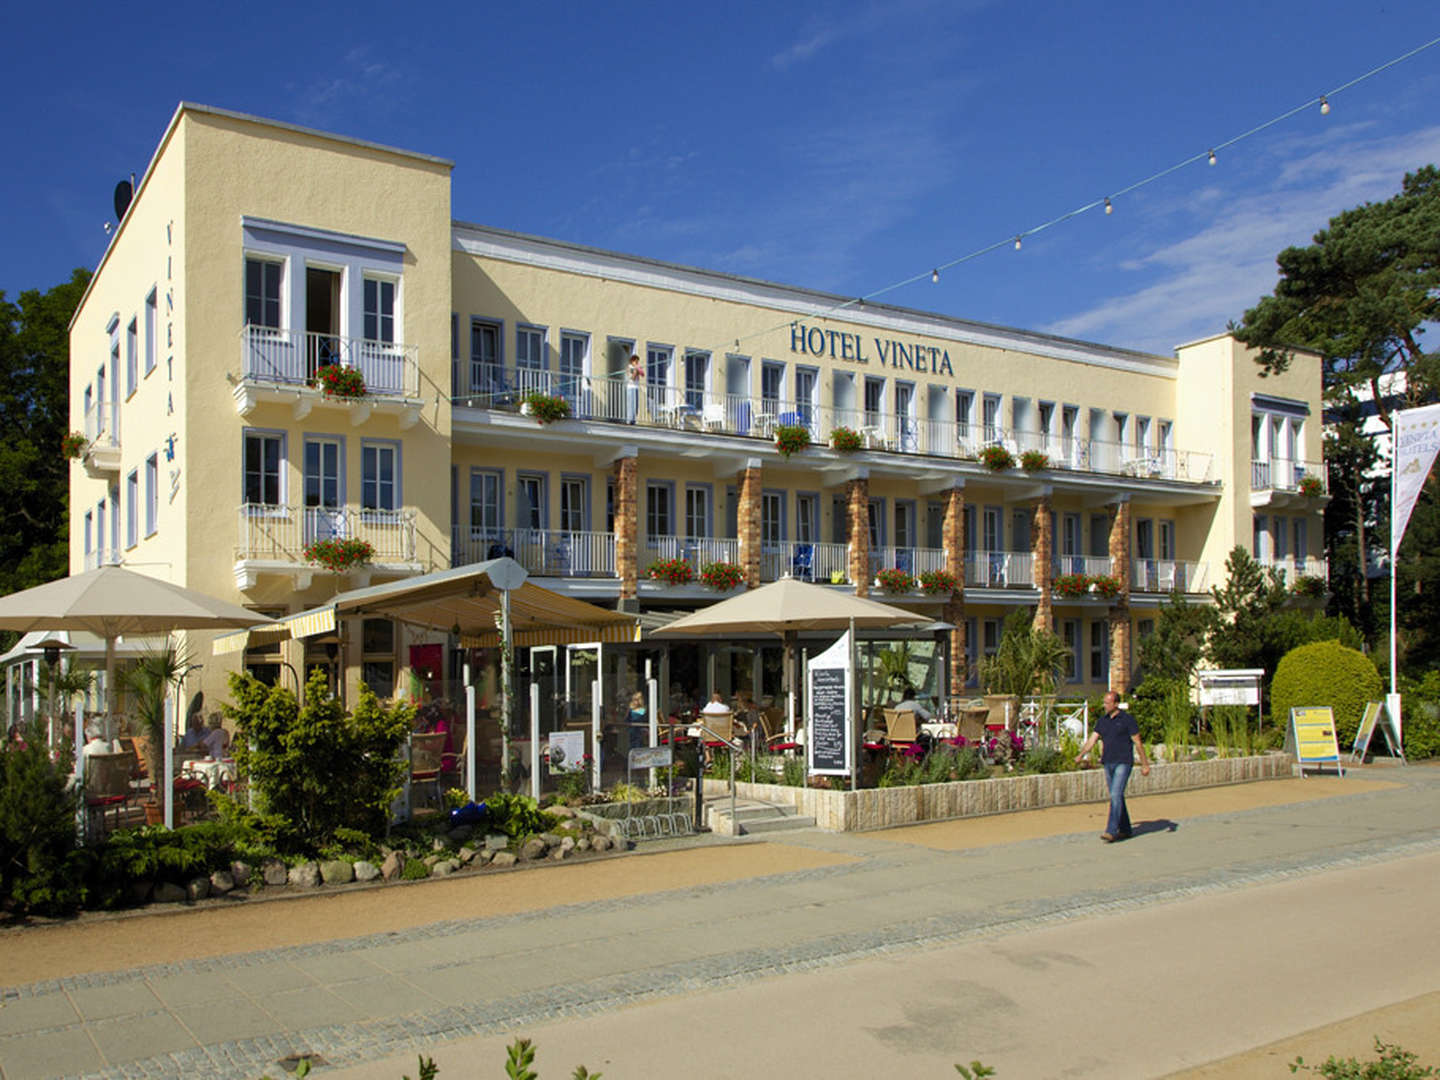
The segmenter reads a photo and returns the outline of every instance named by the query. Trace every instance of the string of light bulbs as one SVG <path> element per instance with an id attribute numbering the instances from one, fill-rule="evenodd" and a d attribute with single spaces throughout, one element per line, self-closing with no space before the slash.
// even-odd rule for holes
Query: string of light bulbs
<path id="1" fill-rule="evenodd" d="M 1297 115 L 1317 106 L 1322 116 L 1330 115 L 1332 98 L 1440 44 L 1438 36 L 1266 121 L 1141 179 L 1044 222 L 1001 239 L 855 298 L 848 299 L 818 313 L 815 317 L 824 319 L 928 278 L 937 285 L 943 272 L 1010 245 L 1017 251 L 1022 250 L 1024 239 L 1056 227 L 1073 218 L 1100 207 L 1107 216 L 1113 214 L 1113 201 L 1159 181 L 1178 171 L 1203 160 L 1211 167 L 1218 165 L 1217 153 L 1253 137 Z M 771 327 L 732 340 L 737 351 L 742 341 L 765 336 L 792 325 L 795 320 L 787 320 Z"/>

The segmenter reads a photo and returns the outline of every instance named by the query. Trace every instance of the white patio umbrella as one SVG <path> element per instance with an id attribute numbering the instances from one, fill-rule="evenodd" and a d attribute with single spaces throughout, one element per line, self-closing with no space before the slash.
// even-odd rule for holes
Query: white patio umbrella
<path id="1" fill-rule="evenodd" d="M 85 630 L 104 639 L 106 647 L 107 738 L 113 738 L 114 717 L 118 701 L 115 668 L 115 640 L 122 635 L 158 634 L 181 629 L 216 629 L 253 626 L 270 620 L 241 606 L 149 576 L 114 566 L 105 566 L 0 598 L 0 628 L 24 632 L 39 630 Z"/>

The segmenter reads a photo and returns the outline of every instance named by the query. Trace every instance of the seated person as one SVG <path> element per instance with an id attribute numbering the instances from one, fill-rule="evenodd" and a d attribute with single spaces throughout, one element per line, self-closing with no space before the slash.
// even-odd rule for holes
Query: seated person
<path id="1" fill-rule="evenodd" d="M 712 694 L 710 700 L 701 710 L 702 723 L 711 729 L 723 734 L 725 723 L 728 719 L 731 732 L 731 741 L 743 741 L 750 731 L 746 724 L 735 715 L 729 705 L 724 702 L 722 696 L 717 692 Z"/>
<path id="2" fill-rule="evenodd" d="M 912 685 L 906 684 L 901 701 L 893 707 L 897 711 L 911 711 L 916 713 L 920 721 L 927 722 L 931 720 L 933 714 L 916 700 L 917 691 Z"/>
<path id="3" fill-rule="evenodd" d="M 180 745 L 182 750 L 204 750 L 207 732 L 203 718 L 199 712 L 193 712 L 187 718 L 187 728 Z"/>
<path id="4" fill-rule="evenodd" d="M 228 756 L 230 741 L 230 734 L 223 726 L 222 716 L 219 712 L 210 714 L 207 723 L 207 729 L 201 742 L 209 757 L 218 760 Z"/>

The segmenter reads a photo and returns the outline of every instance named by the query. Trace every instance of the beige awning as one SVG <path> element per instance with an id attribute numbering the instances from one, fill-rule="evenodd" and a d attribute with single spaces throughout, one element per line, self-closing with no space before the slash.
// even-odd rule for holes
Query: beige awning
<path id="1" fill-rule="evenodd" d="M 639 641 L 638 619 L 553 592 L 526 580 L 524 570 L 513 559 L 504 558 L 341 593 L 322 606 L 286 617 L 271 625 L 216 639 L 215 652 L 224 653 L 284 640 L 334 632 L 341 618 L 353 616 L 387 617 L 444 632 L 459 628 L 462 643 L 474 646 L 498 646 L 501 593 L 495 582 L 509 584 L 513 644 L 517 646 L 576 643 L 590 641 Z"/>
<path id="2" fill-rule="evenodd" d="M 861 629 L 885 628 L 929 623 L 931 619 L 927 616 L 867 599 L 842 590 L 786 578 L 753 590 L 749 590 L 685 616 L 653 632 L 653 637 L 675 637 L 768 632 L 780 633 L 816 630 L 843 631 L 852 625 Z"/>

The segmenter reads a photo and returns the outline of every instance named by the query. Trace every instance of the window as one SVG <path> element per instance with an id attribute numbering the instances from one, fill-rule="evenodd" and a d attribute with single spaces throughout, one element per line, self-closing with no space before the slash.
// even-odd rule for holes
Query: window
<path id="1" fill-rule="evenodd" d="M 1032 539 L 1033 511 L 1021 509 L 1014 509 L 1012 513 L 1012 521 L 1009 551 L 1020 553 L 1032 551 Z"/>
<path id="2" fill-rule="evenodd" d="M 1068 654 L 1065 663 L 1065 681 L 1069 683 L 1077 683 L 1081 681 L 1080 649 L 1081 619 L 1062 620 L 1061 627 L 1061 637 Z"/>
<path id="3" fill-rule="evenodd" d="M 136 391 L 138 380 L 138 321 L 132 318 L 127 328 L 126 343 L 126 394 L 127 398 Z"/>
<path id="4" fill-rule="evenodd" d="M 673 488 L 669 483 L 652 481 L 647 483 L 646 492 L 646 535 L 652 539 L 673 536 Z"/>
<path id="5" fill-rule="evenodd" d="M 850 521 L 848 500 L 843 496 L 837 495 L 832 497 L 832 518 L 831 537 L 833 542 L 848 544 L 850 537 Z"/>
<path id="6" fill-rule="evenodd" d="M 703 409 L 708 380 L 710 357 L 709 353 L 687 352 L 684 359 L 685 403 L 688 407 L 697 410 Z"/>
<path id="7" fill-rule="evenodd" d="M 817 394 L 819 379 L 818 369 L 807 367 L 797 367 L 795 374 L 795 405 L 801 423 L 808 427 L 812 425 L 814 412 L 818 405 Z"/>
<path id="8" fill-rule="evenodd" d="M 984 510 L 983 520 L 982 549 L 987 552 L 995 553 L 1004 551 L 1003 519 L 1001 507 L 987 506 Z"/>
<path id="9" fill-rule="evenodd" d="M 1308 545 L 1307 522 L 1302 518 L 1298 518 L 1293 521 L 1293 553 L 1297 562 L 1302 568 L 1308 556 Z"/>
<path id="10" fill-rule="evenodd" d="M 138 542 L 139 536 L 139 476 L 137 470 L 132 470 L 126 477 L 126 548 L 134 547 Z"/>
<path id="11" fill-rule="evenodd" d="M 585 476 L 565 476 L 561 478 L 560 499 L 560 529 L 566 532 L 580 532 L 588 529 L 589 500 L 589 478 Z"/>
<path id="12" fill-rule="evenodd" d="M 305 440 L 304 455 L 304 466 L 305 506 L 309 508 L 338 508 L 343 505 L 341 486 L 343 455 L 340 440 L 313 438 Z"/>
<path id="13" fill-rule="evenodd" d="M 502 474 L 495 470 L 472 468 L 470 474 L 470 523 L 472 538 L 498 541 L 503 535 L 503 491 Z"/>
<path id="14" fill-rule="evenodd" d="M 1078 513 L 1065 513 L 1062 519 L 1061 546 L 1061 572 L 1067 574 L 1084 572 L 1084 563 L 1082 557 L 1081 517 Z"/>
<path id="15" fill-rule="evenodd" d="M 394 695 L 396 638 L 393 620 L 386 619 L 369 618 L 362 620 L 362 680 L 379 698 L 388 698 Z"/>
<path id="16" fill-rule="evenodd" d="M 548 525 L 547 475 L 539 473 L 520 473 L 517 477 L 520 519 L 518 524 L 521 528 L 535 530 L 545 530 Z"/>
<path id="17" fill-rule="evenodd" d="M 395 340 L 394 316 L 396 283 L 391 280 L 367 278 L 363 281 L 363 336 L 366 341 L 392 345 Z"/>
<path id="18" fill-rule="evenodd" d="M 690 538 L 708 538 L 711 534 L 711 489 L 709 485 L 689 484 L 685 490 L 685 535 Z"/>
<path id="19" fill-rule="evenodd" d="M 999 420 L 1002 400 L 1000 395 L 988 393 L 984 395 L 982 406 L 983 438 L 988 442 L 997 440 L 1000 436 Z"/>
<path id="20" fill-rule="evenodd" d="M 159 482 L 158 455 L 152 454 L 145 460 L 145 533 L 147 537 L 156 533 L 158 526 Z"/>
<path id="21" fill-rule="evenodd" d="M 1158 550 L 1158 558 L 1165 560 L 1172 560 L 1176 559 L 1175 534 L 1175 524 L 1173 520 L 1162 519 L 1157 522 Z"/>
<path id="22" fill-rule="evenodd" d="M 732 539 L 738 538 L 738 490 L 732 486 L 727 486 L 725 492 L 725 528 L 724 537 Z"/>
<path id="23" fill-rule="evenodd" d="M 813 543 L 819 540 L 818 529 L 819 495 L 812 493 L 796 495 L 796 517 L 795 540 L 801 543 Z"/>
<path id="24" fill-rule="evenodd" d="M 645 375 L 647 401 L 651 409 L 656 410 L 670 403 L 667 390 L 670 381 L 669 376 L 674 351 L 669 347 L 651 344 L 647 348 Z"/>
<path id="25" fill-rule="evenodd" d="M 763 361 L 761 371 L 761 393 L 762 411 L 777 415 L 782 405 L 785 364 L 772 361 Z"/>
<path id="26" fill-rule="evenodd" d="M 1001 634 L 1001 620 L 992 618 L 983 619 L 982 629 L 983 635 L 982 640 L 983 656 L 988 659 L 994 656 L 998 653 Z"/>
<path id="27" fill-rule="evenodd" d="M 1091 620 L 1090 625 L 1090 681 L 1101 683 L 1108 681 L 1108 629 L 1106 620 Z"/>
<path id="28" fill-rule="evenodd" d="M 978 666 L 979 646 L 978 635 L 978 620 L 972 616 L 966 620 L 966 669 L 967 677 L 965 686 L 970 687 L 978 687 L 979 683 Z"/>
<path id="29" fill-rule="evenodd" d="M 458 314 L 451 312 L 451 349 L 452 371 L 452 397 L 460 397 L 460 367 L 459 360 L 460 354 Z"/>
<path id="30" fill-rule="evenodd" d="M 560 385 L 560 393 L 573 404 L 585 373 L 585 365 L 589 344 L 588 336 L 578 333 L 564 332 L 561 336 L 559 361 Z"/>
<path id="31" fill-rule="evenodd" d="M 84 553 L 88 564 L 90 556 L 94 549 L 94 520 L 93 511 L 87 511 L 84 516 Z"/>
<path id="32" fill-rule="evenodd" d="M 528 326 L 519 326 L 516 331 L 516 368 L 538 371 L 546 369 L 545 334 L 543 328 Z"/>
<path id="33" fill-rule="evenodd" d="M 870 498 L 867 506 L 869 543 L 872 554 L 885 544 L 885 500 L 881 498 Z"/>
<path id="34" fill-rule="evenodd" d="M 946 508 L 943 503 L 933 502 L 928 502 L 926 508 L 925 547 L 935 550 L 942 550 L 944 546 L 944 523 Z"/>
<path id="35" fill-rule="evenodd" d="M 1254 515 L 1252 526 L 1252 555 L 1258 562 L 1267 563 L 1270 558 L 1267 519 L 1264 515 Z"/>
<path id="36" fill-rule="evenodd" d="M 501 327 L 497 323 L 480 320 L 471 320 L 471 375 L 470 388 L 472 393 L 490 394 L 500 392 L 504 386 L 500 351 Z"/>
<path id="37" fill-rule="evenodd" d="M 243 501 L 250 505 L 278 506 L 282 503 L 281 463 L 284 457 L 284 434 L 253 431 L 246 431 L 244 437 L 244 484 Z"/>
<path id="38" fill-rule="evenodd" d="M 615 534 L 615 512 L 616 498 L 615 483 L 613 478 L 607 478 L 606 486 L 605 519 L 605 532 Z"/>
<path id="39" fill-rule="evenodd" d="M 914 502 L 909 500 L 896 500 L 894 506 L 894 543 L 897 548 L 909 548 L 915 545 L 915 527 L 916 507 Z"/>
<path id="40" fill-rule="evenodd" d="M 145 305 L 145 330 L 144 372 L 147 376 L 155 368 L 157 351 L 156 344 L 156 335 L 158 322 L 157 299 L 157 290 L 152 288 L 146 298 Z"/>
<path id="41" fill-rule="evenodd" d="M 870 377 L 866 377 L 864 387 L 864 424 L 868 427 L 881 427 L 883 423 L 883 408 L 885 384 L 883 379 Z"/>
<path id="42" fill-rule="evenodd" d="M 785 492 L 769 490 L 761 493 L 761 538 L 762 550 L 773 550 L 785 541 Z"/>
<path id="43" fill-rule="evenodd" d="M 399 460 L 399 445 L 394 443 L 364 442 L 361 451 L 362 477 L 361 508 L 368 510 L 395 511 L 400 509 Z"/>
<path id="44" fill-rule="evenodd" d="M 967 390 L 957 390 L 955 396 L 955 413 L 957 428 L 957 437 L 963 440 L 969 438 L 969 429 L 973 419 L 974 392 Z"/>
<path id="45" fill-rule="evenodd" d="M 245 311 L 246 324 L 277 330 L 281 327 L 281 285 L 283 264 L 277 261 L 252 258 L 246 258 Z"/>
<path id="46" fill-rule="evenodd" d="M 1109 554 L 1110 519 L 1108 514 L 1092 514 L 1090 520 L 1090 556 L 1098 558 L 1106 558 Z"/>
<path id="47" fill-rule="evenodd" d="M 110 539 L 109 546 L 112 562 L 118 562 L 121 548 L 121 511 L 119 485 L 117 481 L 109 486 L 110 530 Z"/>
<path id="48" fill-rule="evenodd" d="M 1148 453 L 1150 445 L 1151 418 L 1137 415 L 1134 426 L 1135 448 L 1137 455 L 1143 456 Z"/>

